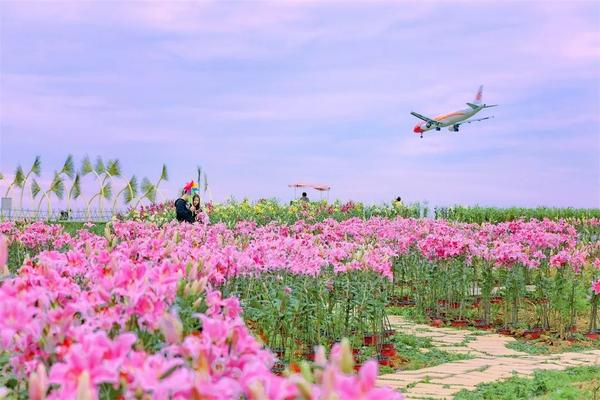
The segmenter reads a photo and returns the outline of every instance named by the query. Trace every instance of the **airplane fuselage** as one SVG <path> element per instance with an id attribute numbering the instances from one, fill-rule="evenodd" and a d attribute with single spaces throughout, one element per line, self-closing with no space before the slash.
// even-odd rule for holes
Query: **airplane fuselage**
<path id="1" fill-rule="evenodd" d="M 472 117 L 480 111 L 481 111 L 482 107 L 472 108 L 467 108 L 452 112 L 438 115 L 432 118 L 433 120 L 438 122 L 438 124 L 433 124 L 429 122 L 425 122 L 419 123 L 414 127 L 413 132 L 417 134 L 421 134 L 425 132 L 433 129 L 446 127 L 454 125 L 458 123 L 466 120 Z"/>

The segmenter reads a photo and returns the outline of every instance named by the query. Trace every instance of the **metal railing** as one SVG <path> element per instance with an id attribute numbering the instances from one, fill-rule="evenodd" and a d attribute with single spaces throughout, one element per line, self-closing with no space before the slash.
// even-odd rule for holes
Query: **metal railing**
<path id="1" fill-rule="evenodd" d="M 14 209 L 4 209 L 0 211 L 0 221 L 62 221 L 85 222 L 105 222 L 111 220 L 113 216 L 119 213 L 113 214 L 111 210 L 103 210 L 102 212 L 98 209 L 90 209 L 89 211 L 84 209 L 76 210 L 53 210 L 49 213 L 48 210 Z"/>

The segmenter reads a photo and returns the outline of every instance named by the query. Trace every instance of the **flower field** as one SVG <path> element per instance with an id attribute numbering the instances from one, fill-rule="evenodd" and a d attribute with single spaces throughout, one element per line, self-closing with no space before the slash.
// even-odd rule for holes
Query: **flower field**
<path id="1" fill-rule="evenodd" d="M 574 223 L 583 222 L 592 219 L 596 219 L 600 218 L 600 209 L 551 208 L 550 207 L 524 208 L 515 207 L 509 208 L 455 206 L 453 207 L 442 207 L 434 209 L 436 218 L 457 221 L 473 223 L 482 223 L 486 222 L 493 223 L 504 222 L 522 219 L 528 220 L 533 219 L 543 219 L 545 218 L 554 220 L 565 219 L 573 221 Z"/>
<path id="2" fill-rule="evenodd" d="M 585 221 L 585 234 L 565 221 L 536 220 L 479 225 L 387 215 L 352 215 L 353 208 L 333 208 L 336 220 L 300 208 L 293 214 L 306 217 L 272 222 L 274 211 L 265 203 L 266 220 L 243 220 L 243 216 L 260 214 L 256 209 L 234 210 L 224 205 L 221 214 L 209 212 L 211 224 L 179 224 L 167 221 L 168 207 L 146 209 L 104 226 L 87 226 L 69 234 L 62 225 L 0 223 L 4 243 L 8 245 L 8 265 L 0 242 L 0 398 L 89 398 L 304 399 L 401 399 L 401 394 L 375 386 L 377 364 L 394 367 L 398 352 L 387 339 L 394 334 L 387 321 L 386 310 L 389 305 L 409 307 L 435 325 L 471 326 L 533 336 L 545 333 L 575 340 L 597 340 L 598 306 L 600 295 L 600 245 L 594 238 L 598 220 Z"/>
<path id="3" fill-rule="evenodd" d="M 311 223 L 320 222 L 329 219 L 340 221 L 352 218 L 368 219 L 373 217 L 392 218 L 398 217 L 411 218 L 419 218 L 423 213 L 427 214 L 427 209 L 419 204 L 405 205 L 392 204 L 379 206 L 375 205 L 368 205 L 358 202 L 348 202 L 344 203 L 337 201 L 329 204 L 325 201 L 317 202 L 293 202 L 289 205 L 284 205 L 275 200 L 262 199 L 255 203 L 244 200 L 240 202 L 232 201 L 224 203 L 208 203 L 205 207 L 212 223 L 223 223 L 229 227 L 233 227 L 237 222 L 248 221 L 263 225 L 274 222 L 282 224 L 290 224 L 300 221 Z M 153 222 L 160 225 L 171 222 L 175 217 L 175 211 L 171 205 L 173 201 L 130 210 L 127 214 L 119 219 Z"/>

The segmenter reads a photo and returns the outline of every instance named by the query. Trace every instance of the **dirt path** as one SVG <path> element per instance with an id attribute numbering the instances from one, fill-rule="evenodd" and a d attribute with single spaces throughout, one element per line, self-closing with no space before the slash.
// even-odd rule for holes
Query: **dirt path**
<path id="1" fill-rule="evenodd" d="M 454 394 L 463 389 L 473 390 L 477 384 L 501 380 L 516 374 L 523 376 L 531 375 L 535 369 L 552 369 L 559 370 L 575 366 L 600 364 L 600 350 L 581 352 L 569 352 L 560 354 L 535 356 L 506 348 L 506 344 L 516 339 L 496 334 L 473 335 L 471 331 L 446 328 L 439 328 L 411 323 L 399 317 L 390 317 L 391 325 L 401 332 L 431 338 L 434 345 L 444 351 L 471 354 L 474 358 L 411 371 L 404 371 L 380 376 L 378 383 L 399 389 L 407 399 L 452 399 Z"/>

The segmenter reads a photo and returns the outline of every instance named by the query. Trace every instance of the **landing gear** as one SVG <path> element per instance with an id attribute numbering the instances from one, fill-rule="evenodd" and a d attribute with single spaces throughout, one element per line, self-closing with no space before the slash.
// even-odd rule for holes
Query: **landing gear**
<path id="1" fill-rule="evenodd" d="M 421 140 L 423 137 L 422 133 L 420 136 Z"/>
<path id="2" fill-rule="evenodd" d="M 459 130 L 459 126 L 460 125 L 456 124 L 453 126 L 453 130 L 456 132 L 460 131 Z"/>
<path id="3" fill-rule="evenodd" d="M 437 130 L 435 131 L 440 131 L 441 129 L 439 126 L 435 128 Z"/>

